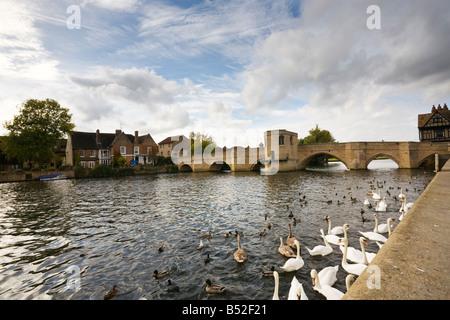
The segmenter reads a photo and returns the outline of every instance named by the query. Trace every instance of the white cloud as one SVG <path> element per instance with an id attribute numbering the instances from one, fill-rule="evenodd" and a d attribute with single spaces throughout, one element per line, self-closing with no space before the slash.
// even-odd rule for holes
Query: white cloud
<path id="1" fill-rule="evenodd" d="M 119 0 L 121 1 L 113 0 L 84 0 L 81 5 L 84 7 L 88 4 L 91 4 L 103 9 L 106 9 L 114 11 L 118 11 L 133 12 L 137 9 L 140 4 L 141 6 L 141 1 L 139 0 Z"/>

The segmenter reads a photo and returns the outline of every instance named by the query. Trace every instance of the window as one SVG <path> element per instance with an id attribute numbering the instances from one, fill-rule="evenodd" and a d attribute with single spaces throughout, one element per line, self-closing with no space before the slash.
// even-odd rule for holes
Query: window
<path id="1" fill-rule="evenodd" d="M 89 168 L 91 168 L 91 169 L 95 167 L 95 161 L 89 161 L 89 165 L 88 163 Z"/>
<path id="2" fill-rule="evenodd" d="M 84 168 L 85 168 L 85 161 L 80 161 L 80 166 Z"/>
<path id="3" fill-rule="evenodd" d="M 166 152 L 168 153 L 168 156 L 170 156 L 170 151 Z"/>
<path id="4" fill-rule="evenodd" d="M 85 156 L 85 151 L 84 150 L 80 150 L 80 156 L 83 157 Z"/>
<path id="5" fill-rule="evenodd" d="M 135 146 L 134 149 L 134 154 L 139 154 L 139 146 Z"/>
<path id="6" fill-rule="evenodd" d="M 90 150 L 90 157 L 95 157 L 96 152 L 94 151 L 96 150 Z"/>
<path id="7" fill-rule="evenodd" d="M 284 145 L 284 136 L 279 136 L 279 145 Z"/>
<path id="8" fill-rule="evenodd" d="M 126 146 L 120 146 L 120 154 L 123 154 L 121 155 L 126 154 Z"/>
<path id="9" fill-rule="evenodd" d="M 434 133 L 435 138 L 444 138 L 445 136 L 444 130 L 442 129 L 438 129 L 440 130 L 435 130 Z"/>
<path id="10" fill-rule="evenodd" d="M 161 156 L 163 156 L 163 150 L 161 153 Z"/>

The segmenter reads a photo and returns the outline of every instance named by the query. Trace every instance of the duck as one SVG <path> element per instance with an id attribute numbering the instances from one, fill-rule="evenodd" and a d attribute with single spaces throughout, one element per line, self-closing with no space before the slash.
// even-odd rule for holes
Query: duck
<path id="1" fill-rule="evenodd" d="M 281 268 L 284 271 L 289 272 L 298 270 L 304 266 L 304 262 L 301 256 L 300 255 L 300 244 L 298 240 L 295 240 L 295 244 L 297 248 L 297 254 L 296 258 L 292 258 L 288 259 L 285 263 Z"/>
<path id="2" fill-rule="evenodd" d="M 212 234 L 211 235 L 212 230 L 208 230 L 210 231 L 206 234 L 202 234 L 201 237 L 203 238 L 207 238 L 207 239 L 211 238 Z"/>
<path id="3" fill-rule="evenodd" d="M 198 246 L 197 245 L 197 250 L 199 250 L 203 249 L 205 245 L 204 244 L 202 240 L 200 240 L 200 242 Z"/>
<path id="4" fill-rule="evenodd" d="M 294 217 L 293 219 L 292 217 L 292 222 L 295 227 L 297 223 L 301 223 L 301 219 L 297 219 Z"/>
<path id="5" fill-rule="evenodd" d="M 293 250 L 289 246 L 285 245 L 284 245 L 282 237 L 280 235 L 280 245 L 278 249 L 278 252 L 283 255 L 290 258 L 296 257 L 296 255 Z"/>
<path id="6" fill-rule="evenodd" d="M 338 235 L 343 234 L 344 231 L 342 226 L 337 226 L 333 228 L 331 228 L 331 218 L 328 216 L 325 217 L 325 218 L 328 222 L 328 235 Z"/>
<path id="7" fill-rule="evenodd" d="M 224 237 L 227 238 L 231 237 L 232 233 L 230 230 L 228 233 L 225 233 Z"/>
<path id="8" fill-rule="evenodd" d="M 158 253 L 162 253 L 165 249 L 165 244 L 164 244 L 158 248 Z"/>
<path id="9" fill-rule="evenodd" d="M 279 275 L 277 271 L 275 271 L 274 270 L 273 275 L 275 281 L 274 292 L 272 298 L 272 300 L 279 300 Z"/>
<path id="10" fill-rule="evenodd" d="M 294 216 L 291 210 L 290 213 L 288 216 L 289 218 L 293 218 Z"/>
<path id="11" fill-rule="evenodd" d="M 219 294 L 224 292 L 226 288 L 224 287 L 226 286 L 215 285 L 217 284 L 212 284 L 211 280 L 209 279 L 208 279 L 202 284 L 206 284 L 206 292 L 212 294 Z"/>
<path id="12" fill-rule="evenodd" d="M 241 243 L 240 236 L 239 233 L 237 237 L 238 243 L 238 248 L 235 252 L 234 254 L 234 258 L 237 262 L 241 263 L 247 260 L 247 255 L 246 251 L 242 248 Z"/>
<path id="13" fill-rule="evenodd" d="M 297 279 L 294 275 L 293 277 L 288 295 L 288 300 L 309 300 L 308 297 L 307 297 L 302 285 Z"/>
<path id="14" fill-rule="evenodd" d="M 104 296 L 104 300 L 109 300 L 115 297 L 118 291 L 117 287 L 115 284 L 112 289 L 106 292 L 106 294 Z"/>
<path id="15" fill-rule="evenodd" d="M 170 292 L 178 292 L 180 291 L 179 286 L 172 283 L 170 279 L 167 281 L 168 283 L 167 291 Z"/>
<path id="16" fill-rule="evenodd" d="M 155 279 L 159 279 L 164 277 L 168 275 L 169 273 L 169 269 L 165 269 L 167 270 L 164 270 L 160 272 L 157 271 L 159 270 L 154 270 L 152 274 L 152 275 Z"/>
<path id="17" fill-rule="evenodd" d="M 289 234 L 286 241 L 286 245 L 290 246 L 291 248 L 295 249 L 295 240 L 299 241 L 298 240 L 297 238 L 296 240 L 296 238 L 292 236 L 292 229 L 291 224 L 288 224 L 289 232 Z"/>
<path id="18" fill-rule="evenodd" d="M 345 271 L 347 271 L 347 272 L 358 276 L 365 270 L 367 266 L 364 264 L 359 263 L 355 263 L 349 264 L 347 261 L 347 256 L 348 240 L 344 238 L 343 241 L 345 246 L 345 250 L 343 255 L 342 262 L 341 264 Z"/>
<path id="19" fill-rule="evenodd" d="M 205 257 L 204 263 L 206 264 L 210 262 L 211 262 L 212 258 L 211 259 L 208 252 L 207 257 L 206 259 Z"/>
<path id="20" fill-rule="evenodd" d="M 328 300 L 341 300 L 344 295 L 344 293 L 343 293 L 337 289 L 327 284 L 321 284 L 319 277 L 316 270 L 312 268 L 311 273 L 311 277 L 313 285 L 313 289 L 321 294 Z"/>
<path id="21" fill-rule="evenodd" d="M 358 232 L 366 238 L 375 241 L 383 242 L 383 243 L 387 241 L 387 238 L 384 236 L 378 233 L 374 232 L 362 232 L 360 231 Z M 391 233 L 392 232 L 390 223 L 393 221 L 396 222 L 396 220 L 392 218 L 389 218 L 387 219 L 388 231 L 389 236 Z"/>
<path id="22" fill-rule="evenodd" d="M 262 276 L 265 277 L 272 277 L 275 270 L 275 267 L 273 266 L 269 269 L 271 270 L 265 271 L 263 269 L 262 274 Z"/>
<path id="23" fill-rule="evenodd" d="M 271 230 L 271 226 L 272 227 L 270 223 L 266 223 L 268 224 L 266 226 L 268 230 Z"/>
<path id="24" fill-rule="evenodd" d="M 266 236 L 267 232 L 266 233 L 266 229 L 262 230 L 259 234 L 259 238 L 260 237 Z"/>
<path id="25" fill-rule="evenodd" d="M 325 245 L 319 245 L 315 246 L 312 250 L 307 247 L 306 248 L 310 255 L 314 256 L 319 255 L 324 256 L 332 253 L 333 251 L 333 249 L 327 241 L 324 234 L 323 229 L 320 229 L 321 235 L 323 239 Z"/>

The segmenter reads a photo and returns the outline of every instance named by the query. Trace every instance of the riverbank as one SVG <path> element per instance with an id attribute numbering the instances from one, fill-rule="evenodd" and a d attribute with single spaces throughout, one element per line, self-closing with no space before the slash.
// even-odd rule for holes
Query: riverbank
<path id="1" fill-rule="evenodd" d="M 61 174 L 65 174 L 70 179 L 76 179 L 91 178 L 93 170 L 87 169 L 78 170 L 70 169 L 66 169 L 64 170 L 55 170 L 49 171 L 45 170 L 39 171 L 35 171 L 17 170 L 13 172 L 0 172 L 0 183 L 32 181 L 39 180 L 40 175 Z M 178 172 L 178 168 L 175 166 L 162 166 L 160 167 L 156 166 L 154 167 L 148 167 L 126 168 L 119 169 L 114 172 L 109 172 L 110 176 L 139 175 L 163 173 L 171 173 Z M 95 176 L 95 178 L 100 178 L 100 176 Z"/>
<path id="2" fill-rule="evenodd" d="M 415 300 L 419 299 L 436 300 L 443 300 L 450 299 L 450 275 L 449 271 L 450 259 L 448 253 L 450 249 L 450 203 L 448 199 L 450 192 L 450 161 L 447 161 L 415 203 L 408 213 L 396 227 L 386 243 L 379 251 L 366 270 L 371 270 L 372 272 L 363 272 L 342 299 L 355 300 Z"/>

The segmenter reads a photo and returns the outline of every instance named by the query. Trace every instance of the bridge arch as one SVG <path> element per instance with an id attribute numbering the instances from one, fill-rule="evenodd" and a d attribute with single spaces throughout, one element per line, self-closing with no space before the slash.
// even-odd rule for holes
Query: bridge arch
<path id="1" fill-rule="evenodd" d="M 183 165 L 179 166 L 179 172 L 193 172 L 193 170 L 191 166 L 187 164 L 181 164 Z"/>
<path id="2" fill-rule="evenodd" d="M 400 164 L 399 160 L 395 157 L 387 153 L 378 153 L 370 157 L 366 160 L 365 167 L 367 169 L 369 164 L 375 159 L 381 156 L 386 157 L 395 162 L 400 169 Z"/>
<path id="3" fill-rule="evenodd" d="M 417 166 L 418 168 L 425 164 L 425 167 L 430 168 L 434 168 L 435 160 L 435 155 L 436 153 L 432 152 L 434 153 L 429 153 L 429 154 L 423 157 L 417 162 Z"/>
<path id="4" fill-rule="evenodd" d="M 231 170 L 231 168 L 226 162 L 222 161 L 217 161 L 213 163 L 210 166 L 208 171 L 218 171 Z"/>
<path id="5" fill-rule="evenodd" d="M 259 161 L 258 161 L 254 163 L 250 166 L 250 171 L 260 171 L 261 168 L 264 168 L 264 165 Z"/>
<path id="6" fill-rule="evenodd" d="M 323 155 L 329 156 L 331 158 L 335 158 L 337 159 L 345 165 L 348 170 L 349 168 L 349 167 L 346 162 L 346 161 L 332 153 L 320 151 L 310 155 L 304 159 L 303 160 L 300 165 L 300 169 L 305 169 L 311 160 L 318 156 Z"/>

